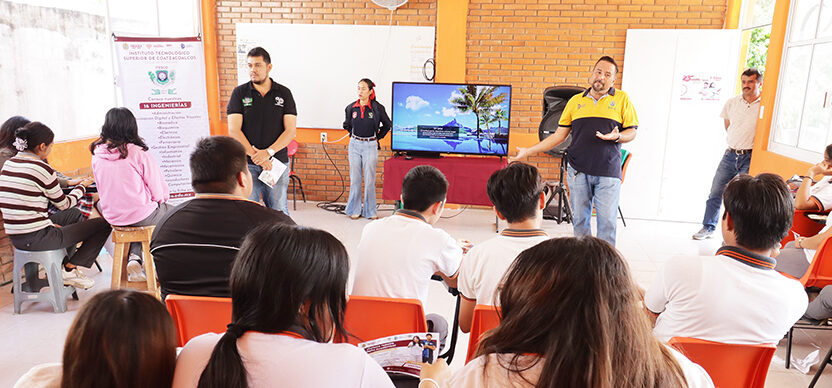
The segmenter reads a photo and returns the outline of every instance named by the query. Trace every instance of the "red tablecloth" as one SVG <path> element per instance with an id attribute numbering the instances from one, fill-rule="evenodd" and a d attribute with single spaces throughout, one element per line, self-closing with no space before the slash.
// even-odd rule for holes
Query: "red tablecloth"
<path id="1" fill-rule="evenodd" d="M 382 198 L 386 200 L 396 200 L 400 199 L 402 180 L 406 173 L 415 166 L 422 165 L 431 165 L 443 172 L 449 182 L 449 190 L 446 203 L 475 205 L 492 206 L 486 191 L 487 181 L 491 174 L 507 165 L 507 160 L 494 157 L 479 158 L 471 157 L 451 157 L 447 156 L 439 158 L 414 158 L 409 160 L 402 157 L 394 157 L 384 161 L 383 184 Z"/>

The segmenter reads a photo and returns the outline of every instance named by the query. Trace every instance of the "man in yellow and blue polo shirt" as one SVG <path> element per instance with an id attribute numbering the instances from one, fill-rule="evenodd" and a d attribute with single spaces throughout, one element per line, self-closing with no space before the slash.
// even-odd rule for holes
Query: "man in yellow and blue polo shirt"
<path id="1" fill-rule="evenodd" d="M 562 114 L 557 131 L 551 136 L 529 148 L 518 148 L 518 154 L 512 160 L 519 160 L 539 152 L 553 148 L 565 140 L 568 135 L 572 133 L 572 142 L 567 150 L 566 160 L 568 164 L 567 182 L 569 187 L 573 218 L 573 229 L 576 236 L 591 235 L 590 225 L 593 203 L 597 214 L 597 236 L 615 246 L 619 195 L 621 180 L 621 160 L 620 143 L 630 142 L 635 138 L 638 121 L 635 110 L 627 94 L 612 87 L 619 69 L 612 57 L 604 56 L 597 61 L 589 78 L 590 86 L 585 92 L 574 96 L 569 100 Z"/>

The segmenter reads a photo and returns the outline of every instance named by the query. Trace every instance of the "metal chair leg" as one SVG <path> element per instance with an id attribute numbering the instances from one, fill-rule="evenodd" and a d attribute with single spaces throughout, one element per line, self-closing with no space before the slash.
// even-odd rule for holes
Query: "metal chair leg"
<path id="1" fill-rule="evenodd" d="M 792 327 L 789 331 L 787 335 L 787 346 L 785 360 L 785 368 L 788 369 L 790 368 L 790 360 L 793 337 L 794 328 Z"/>
<path id="2" fill-rule="evenodd" d="M 819 366 L 817 371 L 812 380 L 808 388 L 813 388 L 821 376 L 826 365 L 830 363 L 830 358 L 832 358 L 832 346 L 829 350 Z"/>
<path id="3" fill-rule="evenodd" d="M 622 221 L 624 227 L 627 227 L 626 222 L 621 209 L 619 205 L 618 210 L 618 211 Z"/>

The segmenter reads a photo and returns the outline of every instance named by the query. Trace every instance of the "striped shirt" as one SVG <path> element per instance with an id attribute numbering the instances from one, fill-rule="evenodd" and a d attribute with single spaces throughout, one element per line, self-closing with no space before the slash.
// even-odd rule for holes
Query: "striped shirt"
<path id="1" fill-rule="evenodd" d="M 47 208 L 50 201 L 58 210 L 64 210 L 75 206 L 80 198 L 85 194 L 85 188 L 79 185 L 72 189 L 68 196 L 64 194 L 60 186 L 55 170 L 35 155 L 27 152 L 22 152 L 8 160 L 3 166 L 0 176 L 0 209 L 2 213 L 4 225 L 7 234 L 23 234 L 37 231 L 54 225 L 48 217 Z"/>

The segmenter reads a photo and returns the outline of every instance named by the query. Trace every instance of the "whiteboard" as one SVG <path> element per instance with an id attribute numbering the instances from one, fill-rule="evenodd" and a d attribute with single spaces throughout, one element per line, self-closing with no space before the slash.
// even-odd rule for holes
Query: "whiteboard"
<path id="1" fill-rule="evenodd" d="M 270 74 L 273 80 L 289 88 L 296 102 L 298 113 L 298 128 L 342 129 L 346 104 L 357 100 L 357 82 L 364 77 L 374 81 L 377 100 L 385 106 L 389 115 L 393 81 L 427 82 L 422 71 L 425 62 L 434 57 L 435 31 L 434 27 L 352 25 L 286 24 L 236 23 L 238 84 L 250 81 L 246 65 L 246 54 L 252 48 L 260 46 L 267 50 L 271 57 L 273 68 Z"/>
<path id="2" fill-rule="evenodd" d="M 719 117 L 725 101 L 734 96 L 738 76 L 740 37 L 738 30 L 631 30 L 627 30 L 622 88 L 631 97 L 639 118 L 638 134 L 634 141 L 622 146 L 633 154 L 621 190 L 620 204 L 625 217 L 701 223 L 715 170 L 727 146 L 723 119 Z"/>

